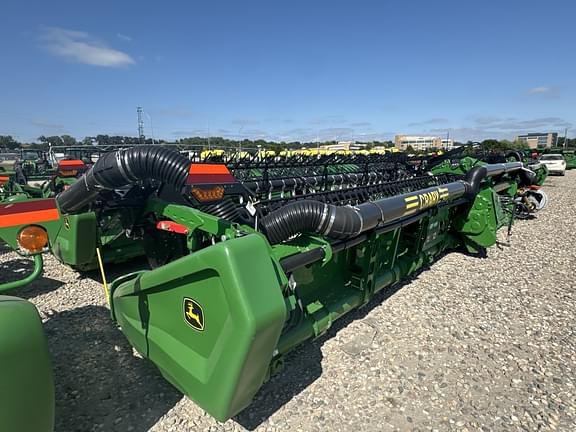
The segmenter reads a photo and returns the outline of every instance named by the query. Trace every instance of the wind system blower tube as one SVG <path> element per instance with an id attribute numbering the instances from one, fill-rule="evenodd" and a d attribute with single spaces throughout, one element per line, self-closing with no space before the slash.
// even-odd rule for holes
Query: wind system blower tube
<path id="1" fill-rule="evenodd" d="M 96 199 L 99 193 L 104 190 L 113 190 L 146 179 L 152 179 L 169 184 L 180 190 L 185 184 L 189 171 L 190 161 L 179 153 L 169 148 L 153 145 L 151 146 L 139 146 L 107 153 L 101 156 L 95 164 L 75 183 L 69 188 L 58 195 L 56 199 L 62 212 L 72 214 L 80 212 Z"/>
<path id="2" fill-rule="evenodd" d="M 261 228 L 271 244 L 280 243 L 300 233 L 317 234 L 334 239 L 345 239 L 354 237 L 383 223 L 388 223 L 410 215 L 443 202 L 451 201 L 462 198 L 472 201 L 479 192 L 480 185 L 484 178 L 518 171 L 523 168 L 523 164 L 518 162 L 473 167 L 467 174 L 465 180 L 458 181 L 405 194 L 365 203 L 355 206 L 336 206 L 312 200 L 304 200 L 291 203 L 265 216 L 260 223 Z"/>

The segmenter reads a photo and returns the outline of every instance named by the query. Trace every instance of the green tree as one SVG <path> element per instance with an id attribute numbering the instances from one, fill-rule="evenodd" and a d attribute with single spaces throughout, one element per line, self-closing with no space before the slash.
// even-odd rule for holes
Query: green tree
<path id="1" fill-rule="evenodd" d="M 20 147 L 21 143 L 15 140 L 12 136 L 8 135 L 0 135 L 0 148 L 15 149 Z"/>
<path id="2" fill-rule="evenodd" d="M 78 144 L 77 140 L 73 137 L 65 134 L 66 135 L 62 135 L 61 138 L 62 140 L 64 145 L 69 146 L 74 146 L 78 145 Z"/>
<path id="3" fill-rule="evenodd" d="M 522 149 L 527 147 L 526 145 L 518 141 L 512 142 L 508 140 L 501 140 L 501 141 L 493 139 L 488 139 L 481 142 L 482 148 L 487 151 L 497 151 L 497 152 L 501 151 Z"/>
<path id="4" fill-rule="evenodd" d="M 481 146 L 486 150 L 490 151 L 491 150 L 499 150 L 501 149 L 499 141 L 494 139 L 488 139 L 481 142 Z"/>
<path id="5" fill-rule="evenodd" d="M 104 135 L 100 134 L 95 137 L 98 145 L 108 145 L 112 144 L 108 135 Z"/>

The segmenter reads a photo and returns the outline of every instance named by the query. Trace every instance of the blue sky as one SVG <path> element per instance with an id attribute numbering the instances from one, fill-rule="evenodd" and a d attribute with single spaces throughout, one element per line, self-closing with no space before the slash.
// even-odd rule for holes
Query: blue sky
<path id="1" fill-rule="evenodd" d="M 155 137 L 171 140 L 185 136 L 205 135 L 277 140 L 388 139 L 397 133 L 445 134 L 448 129 L 456 139 L 511 138 L 518 133 L 576 128 L 576 34 L 573 29 L 576 3 L 571 1 L 283 1 L 139 2 L 102 0 L 95 2 L 62 1 L 4 2 L 0 30 L 0 135 L 10 134 L 21 140 L 32 140 L 40 135 L 69 134 L 79 138 L 100 133 L 137 136 L 136 106 L 144 106 L 147 136 L 154 130 Z"/>

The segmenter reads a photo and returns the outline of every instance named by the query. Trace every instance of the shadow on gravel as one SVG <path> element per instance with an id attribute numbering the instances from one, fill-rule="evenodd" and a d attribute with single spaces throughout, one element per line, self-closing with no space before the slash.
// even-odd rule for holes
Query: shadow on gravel
<path id="1" fill-rule="evenodd" d="M 130 273 L 143 270 L 151 270 L 145 257 L 141 257 L 124 263 L 112 264 L 105 264 L 104 266 L 107 282 L 109 284 L 117 278 Z M 95 281 L 101 284 L 102 280 L 100 268 L 79 273 L 83 278 L 87 278 Z"/>
<path id="2" fill-rule="evenodd" d="M 133 356 L 133 350 L 123 335 L 111 320 L 108 308 L 100 306 L 86 306 L 52 315 L 44 326 L 52 356 L 56 391 L 56 420 L 55 431 L 146 431 L 180 400 L 183 396 L 163 378 L 151 362 Z"/>
<path id="3" fill-rule="evenodd" d="M 0 263 L 0 283 L 19 280 L 24 278 L 32 273 L 34 265 L 33 260 L 26 258 L 17 258 L 9 261 Z M 60 281 L 42 276 L 39 276 L 35 281 L 23 287 L 7 291 L 6 294 L 15 296 L 27 299 L 56 290 L 64 284 Z"/>
<path id="4" fill-rule="evenodd" d="M 322 355 L 321 348 L 324 343 L 335 336 L 341 330 L 357 320 L 363 319 L 374 308 L 382 304 L 399 291 L 414 280 L 423 272 L 430 268 L 426 266 L 408 279 L 404 280 L 393 286 L 382 290 L 366 305 L 350 312 L 336 321 L 325 334 L 313 341 L 305 343 L 287 356 L 283 371 L 278 375 L 274 377 L 261 388 L 251 405 L 233 419 L 245 428 L 251 430 L 255 429 L 273 414 L 322 375 Z M 350 360 L 350 367 L 353 368 L 356 360 L 351 356 L 342 352 L 342 356 L 347 356 Z M 441 254 L 435 262 L 441 259 L 446 255 Z"/>
<path id="5" fill-rule="evenodd" d="M 45 323 L 45 327 L 54 364 L 56 388 L 56 431 L 146 431 L 184 396 L 165 380 L 151 362 L 133 356 L 131 347 L 123 335 L 111 320 L 108 309 L 101 306 L 87 306 L 54 315 Z M 349 313 L 335 322 L 327 333 L 314 341 L 305 343 L 286 357 L 284 370 L 262 386 L 250 406 L 232 419 L 248 430 L 255 429 L 322 375 L 322 345 L 351 323 L 364 318 L 375 307 L 383 303 L 429 268 L 422 269 L 410 278 L 380 292 L 365 306 Z M 138 260 L 134 262 L 107 266 L 106 270 L 108 282 L 121 275 L 147 268 L 147 262 Z M 83 275 L 101 283 L 99 271 L 89 271 Z M 352 368 L 356 359 L 342 351 L 342 356 L 348 356 Z M 437 258 L 435 262 L 443 258 L 444 254 Z"/>
<path id="6" fill-rule="evenodd" d="M 0 240 L 0 255 L 15 251 L 9 245 L 2 240 Z"/>
<path id="7" fill-rule="evenodd" d="M 341 330 L 357 320 L 361 320 L 376 307 L 382 304 L 406 286 L 418 278 L 421 273 L 430 270 L 429 265 L 419 270 L 409 278 L 401 281 L 397 284 L 381 291 L 367 304 L 349 313 L 336 321 L 326 333 L 314 341 L 305 343 L 287 356 L 284 368 L 282 372 L 263 385 L 250 406 L 232 419 L 247 429 L 254 430 L 273 414 L 321 376 L 322 372 L 321 362 L 323 358 L 321 348 L 324 343 L 335 336 Z M 461 253 L 478 258 L 486 258 L 486 253 L 472 254 L 461 251 L 448 251 L 438 256 L 434 263 L 438 262 L 446 255 L 452 253 Z M 350 367 L 353 368 L 356 359 L 342 351 L 342 355 L 350 359 Z"/>

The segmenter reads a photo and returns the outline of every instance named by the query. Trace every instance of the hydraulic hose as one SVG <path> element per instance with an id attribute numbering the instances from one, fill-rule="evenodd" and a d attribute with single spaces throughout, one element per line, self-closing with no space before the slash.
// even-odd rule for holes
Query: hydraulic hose
<path id="1" fill-rule="evenodd" d="M 157 145 L 150 146 L 138 146 L 104 154 L 98 160 L 80 179 L 69 188 L 61 193 L 56 197 L 60 210 L 64 213 L 73 214 L 81 211 L 89 204 L 95 200 L 100 192 L 104 190 L 112 190 L 147 179 L 157 180 L 173 186 L 178 190 L 183 187 L 187 179 L 190 163 L 186 157 L 171 149 Z"/>

